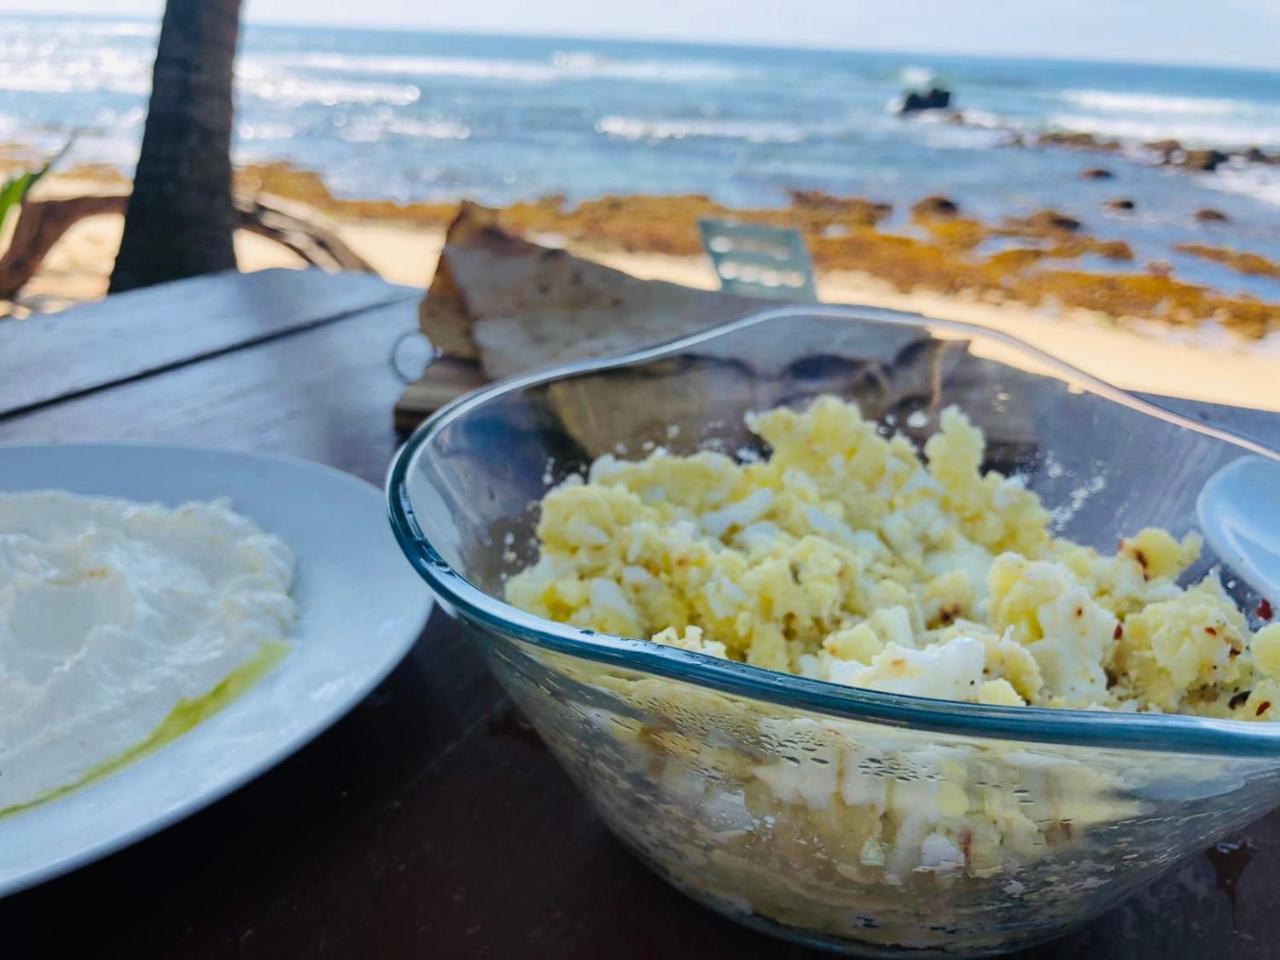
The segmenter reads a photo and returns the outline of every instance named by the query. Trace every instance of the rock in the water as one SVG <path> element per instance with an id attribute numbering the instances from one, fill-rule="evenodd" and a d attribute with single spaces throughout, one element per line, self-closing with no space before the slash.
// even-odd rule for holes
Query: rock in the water
<path id="1" fill-rule="evenodd" d="M 1074 232 L 1080 230 L 1082 223 L 1077 219 L 1069 215 L 1050 209 L 1045 209 L 1023 218 L 1011 218 L 1007 221 L 1011 226 L 1023 228 L 1035 232 Z"/>
<path id="2" fill-rule="evenodd" d="M 938 195 L 931 195 L 923 198 L 912 206 L 911 211 L 914 217 L 922 219 L 934 219 L 955 217 L 959 212 L 959 204 L 946 196 Z"/>
<path id="3" fill-rule="evenodd" d="M 1182 144 L 1177 139 L 1165 139 L 1145 143 L 1144 147 L 1148 150 L 1160 155 L 1164 163 L 1170 162 L 1172 157 L 1183 152 Z"/>
<path id="4" fill-rule="evenodd" d="M 908 91 L 903 97 L 897 112 L 901 114 L 906 114 L 929 110 L 944 110 L 950 108 L 952 97 L 951 92 L 944 88 L 934 86 L 925 91 Z"/>
<path id="5" fill-rule="evenodd" d="M 865 226 L 874 226 L 892 213 L 892 204 L 871 201 L 858 197 L 840 197 L 815 189 L 794 189 L 789 192 L 792 207 L 798 210 L 824 213 L 847 220 L 851 220 Z"/>
<path id="6" fill-rule="evenodd" d="M 1179 165 L 1196 171 L 1212 172 L 1229 159 L 1228 155 L 1216 149 L 1186 151 Z"/>
<path id="7" fill-rule="evenodd" d="M 1107 168 L 1099 167 L 1091 167 L 1082 171 L 1080 175 L 1083 179 L 1094 180 L 1109 180 L 1114 178 L 1113 172 Z"/>
<path id="8" fill-rule="evenodd" d="M 1173 266 L 1168 261 L 1162 260 L 1152 260 L 1147 263 L 1146 270 L 1150 275 L 1158 277 L 1170 277 L 1173 273 Z"/>
<path id="9" fill-rule="evenodd" d="M 1280 164 L 1280 154 L 1268 154 L 1259 147 L 1254 146 L 1245 150 L 1241 155 L 1246 161 L 1251 163 L 1272 164 Z"/>
<path id="10" fill-rule="evenodd" d="M 1230 218 L 1224 213 L 1218 210 L 1211 208 L 1201 208 L 1196 211 L 1194 215 L 1194 219 L 1199 222 L 1205 223 L 1212 222 L 1229 222 Z"/>
<path id="11" fill-rule="evenodd" d="M 1126 198 L 1115 198 L 1107 201 L 1104 205 L 1106 209 L 1119 212 L 1130 212 L 1136 209 L 1136 203 L 1132 199 Z"/>
<path id="12" fill-rule="evenodd" d="M 1066 131 L 1046 131 L 1037 136 L 1035 143 L 1042 146 L 1052 146 L 1073 149 L 1108 152 L 1119 152 L 1123 146 L 1119 140 L 1099 138 L 1088 132 Z"/>

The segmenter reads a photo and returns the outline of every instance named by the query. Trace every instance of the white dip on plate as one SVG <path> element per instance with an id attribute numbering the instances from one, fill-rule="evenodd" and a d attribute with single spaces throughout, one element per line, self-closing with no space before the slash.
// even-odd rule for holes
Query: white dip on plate
<path id="1" fill-rule="evenodd" d="M 176 508 L 52 492 L 0 494 L 0 813 L 36 802 L 75 785 L 192 726 L 276 661 L 294 618 L 292 553 L 283 542 L 231 510 L 227 502 L 192 503 Z"/>

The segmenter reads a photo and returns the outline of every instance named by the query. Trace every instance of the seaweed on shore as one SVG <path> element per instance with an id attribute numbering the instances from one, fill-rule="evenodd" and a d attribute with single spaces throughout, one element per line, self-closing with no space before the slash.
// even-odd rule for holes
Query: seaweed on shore
<path id="1" fill-rule="evenodd" d="M 1196 243 L 1179 243 L 1174 246 L 1174 250 L 1209 261 L 1220 263 L 1242 274 L 1260 276 L 1280 280 L 1280 263 L 1255 253 Z"/>
<path id="2" fill-rule="evenodd" d="M 1244 336 L 1258 338 L 1280 329 L 1280 305 L 1179 280 L 1166 270 L 1103 272 L 1082 269 L 1077 262 L 1086 255 L 1117 262 L 1133 262 L 1134 254 L 1125 242 L 1094 237 L 1077 219 L 1051 209 L 990 224 L 962 214 L 957 204 L 936 196 L 914 210 L 915 236 L 882 228 L 891 211 L 889 205 L 858 197 L 838 197 L 819 191 L 795 191 L 787 208 L 734 210 L 704 195 L 660 196 L 606 196 L 573 205 L 557 196 L 511 204 L 499 212 L 503 228 L 535 237 L 552 235 L 585 247 L 678 256 L 702 255 L 697 219 L 710 217 L 796 228 L 802 233 L 819 271 L 853 271 L 876 277 L 905 292 L 921 289 L 1031 305 L 1087 309 L 1118 320 L 1142 318 L 1183 326 L 1214 320 Z M 319 176 L 281 163 L 246 168 L 238 173 L 240 186 L 305 202 L 333 216 L 444 227 L 456 212 L 456 203 L 345 200 L 333 196 Z M 1206 254 L 1198 249 L 1182 251 L 1219 260 L 1240 270 L 1255 254 Z M 1017 245 L 990 252 L 982 249 L 991 240 L 1017 241 Z"/>

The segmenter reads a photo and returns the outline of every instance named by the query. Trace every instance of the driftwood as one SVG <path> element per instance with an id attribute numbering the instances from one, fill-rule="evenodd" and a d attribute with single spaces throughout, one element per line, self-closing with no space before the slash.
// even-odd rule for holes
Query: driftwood
<path id="1" fill-rule="evenodd" d="M 287 247 L 308 263 L 327 269 L 376 273 L 375 268 L 359 255 L 333 230 L 319 222 L 310 208 L 275 198 L 259 196 L 252 199 L 236 199 L 236 227 L 271 239 Z"/>
<path id="2" fill-rule="evenodd" d="M 9 247 L 0 259 L 0 299 L 12 300 L 35 274 L 53 247 L 75 223 L 92 216 L 107 214 L 125 214 L 129 195 L 121 193 L 29 200 L 23 203 Z M 275 199 L 260 197 L 236 200 L 236 227 L 280 243 L 310 264 L 326 269 L 376 273 L 373 267 L 353 250 L 331 229 L 319 223 L 307 208 Z"/>

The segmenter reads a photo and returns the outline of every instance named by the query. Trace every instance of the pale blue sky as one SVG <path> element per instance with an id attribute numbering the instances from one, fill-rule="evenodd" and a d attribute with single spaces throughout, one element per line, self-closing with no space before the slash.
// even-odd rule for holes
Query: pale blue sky
<path id="1" fill-rule="evenodd" d="M 245 0 L 246 16 L 250 21 L 343 24 L 489 32 L 652 38 L 847 48 L 1208 63 L 1280 69 L 1280 0 L 728 0 L 457 0 L 445 3 L 396 0 Z M 12 11 L 158 15 L 163 0 L 0 0 L 0 13 Z"/>

